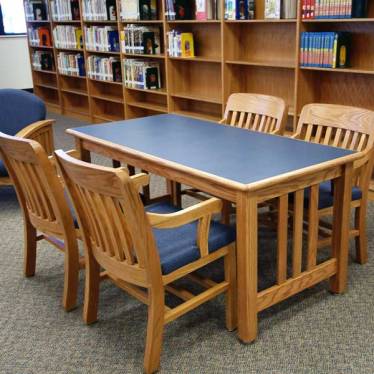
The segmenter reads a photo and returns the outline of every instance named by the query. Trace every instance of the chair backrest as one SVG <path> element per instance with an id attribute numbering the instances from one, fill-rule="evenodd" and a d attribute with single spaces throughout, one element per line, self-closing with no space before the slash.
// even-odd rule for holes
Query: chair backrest
<path id="1" fill-rule="evenodd" d="M 366 109 L 347 106 L 328 104 L 308 104 L 303 107 L 298 124 L 295 136 L 296 138 L 311 142 L 338 147 L 355 151 L 365 151 L 373 147 L 374 141 L 374 112 Z"/>
<path id="2" fill-rule="evenodd" d="M 355 151 L 369 152 L 368 157 L 370 158 L 374 144 L 374 112 L 369 110 L 355 107 L 331 104 L 323 104 L 316 103 L 306 105 L 303 107 L 294 137 L 298 139 L 321 144 L 328 145 Z M 366 157 L 362 161 L 358 162 L 355 174 L 355 185 L 359 185 L 365 192 L 368 188 L 371 174 L 372 162 L 368 162 Z"/>
<path id="3" fill-rule="evenodd" d="M 72 215 L 64 195 L 64 191 L 55 169 L 41 145 L 33 140 L 15 137 L 0 133 L 0 155 L 3 160 L 14 183 L 19 201 L 26 217 L 28 218 L 35 228 L 44 233 L 62 238 L 67 234 L 68 230 L 74 231 L 74 225 Z"/>
<path id="4" fill-rule="evenodd" d="M 0 89 L 0 131 L 8 135 L 15 135 L 28 125 L 38 121 L 44 120 L 46 117 L 46 107 L 42 100 L 33 94 L 22 90 L 14 89 Z"/>
<path id="5" fill-rule="evenodd" d="M 285 127 L 286 105 L 283 99 L 277 97 L 259 94 L 243 93 L 235 93 L 230 95 L 226 107 L 224 116 L 222 123 L 241 128 L 262 132 L 283 134 Z"/>
<path id="6" fill-rule="evenodd" d="M 57 162 L 77 213 L 80 227 L 88 255 L 93 255 L 98 263 L 112 276 L 139 286 L 148 287 L 155 275 L 161 281 L 161 266 L 152 231 L 138 192 L 126 170 L 122 168 L 116 169 L 89 164 L 71 157 L 60 150 L 55 152 Z"/>

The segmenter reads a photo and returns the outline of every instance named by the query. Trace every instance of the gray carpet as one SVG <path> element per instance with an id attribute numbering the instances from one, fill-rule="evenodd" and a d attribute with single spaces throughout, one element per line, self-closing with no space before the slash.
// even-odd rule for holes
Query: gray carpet
<path id="1" fill-rule="evenodd" d="M 374 373 L 374 205 L 369 208 L 368 225 L 370 260 L 367 265 L 361 266 L 350 260 L 348 293 L 341 295 L 331 295 L 325 282 L 259 314 L 259 333 L 257 341 L 250 345 L 243 345 L 237 340 L 235 332 L 230 333 L 225 330 L 223 297 L 215 299 L 167 326 L 165 330 L 163 351 L 161 361 L 161 373 Z M 99 322 L 87 328 L 81 320 L 82 308 L 83 273 L 81 279 L 79 307 L 70 313 L 65 313 L 61 306 L 63 279 L 63 256 L 46 243 L 41 243 L 38 255 L 36 277 L 25 279 L 22 274 L 22 259 L 23 237 L 21 216 L 14 192 L 9 187 L 0 190 L 0 373 L 18 374 L 45 373 L 96 373 L 105 374 L 142 373 L 142 368 L 146 322 L 146 307 L 105 281 L 101 286 Z M 274 244 L 270 236 L 264 235 L 260 240 L 260 284 L 264 285 L 272 280 L 274 268 Z M 52 115 L 58 119 L 56 127 L 57 146 L 68 149 L 74 144 L 64 133 L 65 128 L 77 126 L 82 123 L 64 117 Z M 152 184 L 158 191 L 163 185 L 156 177 Z M 221 268 L 219 263 L 212 271 L 219 276 Z"/>

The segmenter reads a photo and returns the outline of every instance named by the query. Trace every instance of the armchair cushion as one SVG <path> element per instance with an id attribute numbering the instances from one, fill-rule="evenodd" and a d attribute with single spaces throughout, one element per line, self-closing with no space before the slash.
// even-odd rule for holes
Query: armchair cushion
<path id="1" fill-rule="evenodd" d="M 8 177 L 8 173 L 6 168 L 2 160 L 0 160 L 0 178 L 3 177 Z"/>
<path id="2" fill-rule="evenodd" d="M 323 209 L 325 208 L 332 207 L 333 205 L 333 196 L 332 185 L 331 181 L 327 181 L 320 184 L 319 193 L 319 209 Z M 361 198 L 362 194 L 361 190 L 357 187 L 353 187 L 352 190 L 352 200 L 358 200 Z M 309 189 L 305 192 L 304 206 L 307 207 L 309 203 Z"/>
<path id="3" fill-rule="evenodd" d="M 30 93 L 22 90 L 12 89 L 0 89 L 0 131 L 6 134 L 14 136 L 21 130 L 32 123 L 46 119 L 46 107 L 42 100 Z"/>
<path id="4" fill-rule="evenodd" d="M 197 229 L 198 221 L 171 229 L 153 229 L 153 231 L 159 253 L 162 271 L 164 275 L 168 274 L 182 267 L 199 259 L 200 257 L 200 252 L 196 242 L 197 234 Z M 235 228 L 227 226 L 212 220 L 209 234 L 208 246 L 209 254 L 235 241 L 236 235 Z M 149 212 L 163 214 L 173 213 L 181 210 L 168 203 L 163 202 L 150 205 L 144 208 Z"/>

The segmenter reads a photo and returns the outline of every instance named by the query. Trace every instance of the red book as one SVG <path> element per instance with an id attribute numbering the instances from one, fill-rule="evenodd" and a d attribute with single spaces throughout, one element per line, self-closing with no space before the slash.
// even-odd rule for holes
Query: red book
<path id="1" fill-rule="evenodd" d="M 52 45 L 51 40 L 50 33 L 48 28 L 41 27 L 39 28 L 38 29 L 38 33 L 40 42 L 40 46 L 44 46 L 51 47 Z"/>

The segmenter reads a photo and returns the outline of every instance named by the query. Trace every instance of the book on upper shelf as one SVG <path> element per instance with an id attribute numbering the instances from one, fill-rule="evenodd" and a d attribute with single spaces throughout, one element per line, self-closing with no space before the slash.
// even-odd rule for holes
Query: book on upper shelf
<path id="1" fill-rule="evenodd" d="M 44 21 L 48 20 L 48 5 L 47 0 L 28 0 L 24 2 L 25 15 L 26 21 Z"/>
<path id="2" fill-rule="evenodd" d="M 157 20 L 158 18 L 157 0 L 121 0 L 121 10 L 120 12 L 121 16 L 121 20 Z"/>
<path id="3" fill-rule="evenodd" d="M 171 21 L 178 20 L 213 20 L 221 18 L 221 13 L 220 0 L 165 0 L 165 15 L 166 19 Z"/>
<path id="4" fill-rule="evenodd" d="M 83 33 L 81 28 L 69 25 L 57 25 L 53 30 L 54 44 L 56 48 L 75 49 L 83 49 Z"/>
<path id="5" fill-rule="evenodd" d="M 300 55 L 300 66 L 307 67 L 334 68 L 345 68 L 350 66 L 350 58 L 351 36 L 350 32 L 301 32 Z"/>
<path id="6" fill-rule="evenodd" d="M 160 89 L 161 87 L 160 64 L 157 62 L 152 62 L 144 60 L 132 59 L 123 59 L 124 71 L 124 83 L 126 87 L 133 88 L 148 90 Z"/>
<path id="7" fill-rule="evenodd" d="M 227 20 L 238 20 L 255 19 L 255 0 L 225 0 L 225 11 L 224 18 Z"/>
<path id="8" fill-rule="evenodd" d="M 87 50 L 95 51 L 110 52 L 120 52 L 119 38 L 119 34 L 116 27 L 108 26 L 90 26 L 90 27 L 84 27 L 86 40 L 85 41 Z"/>
<path id="9" fill-rule="evenodd" d="M 280 19 L 281 17 L 281 0 L 265 0 L 264 17 L 266 19 Z"/>
<path id="10" fill-rule="evenodd" d="M 297 17 L 297 0 L 282 0 L 281 7 L 281 18 L 284 19 L 296 19 Z"/>
<path id="11" fill-rule="evenodd" d="M 188 58 L 195 57 L 194 46 L 194 39 L 192 33 L 182 33 L 176 30 L 172 30 L 167 33 L 168 53 L 169 57 L 177 57 Z"/>
<path id="12" fill-rule="evenodd" d="M 55 21 L 65 21 L 80 20 L 80 13 L 79 0 L 52 0 L 50 3 L 51 7 L 52 19 Z"/>
<path id="13" fill-rule="evenodd" d="M 363 18 L 367 17 L 368 7 L 368 0 L 302 0 L 301 7 L 302 11 L 301 15 L 303 19 L 333 19 L 356 18 Z"/>
<path id="14" fill-rule="evenodd" d="M 115 82 L 122 82 L 121 61 L 117 58 L 113 57 L 89 56 L 87 60 L 87 70 L 88 68 L 87 74 L 89 78 L 102 81 Z"/>
<path id="15" fill-rule="evenodd" d="M 28 30 L 29 42 L 31 46 L 39 46 L 52 47 L 52 43 L 49 28 L 45 27 L 29 27 Z"/>
<path id="16" fill-rule="evenodd" d="M 161 47 L 160 28 L 156 26 L 149 27 L 136 25 L 132 24 L 128 24 L 121 32 L 120 39 L 121 37 L 121 48 L 123 53 L 134 54 L 140 54 L 157 55 L 161 53 Z"/>
<path id="17" fill-rule="evenodd" d="M 85 77 L 86 75 L 84 57 L 81 53 L 76 54 L 70 53 L 60 52 L 57 56 L 57 61 L 58 69 L 59 73 L 66 75 Z"/>
<path id="18" fill-rule="evenodd" d="M 82 9 L 83 19 L 86 21 L 117 21 L 117 15 L 116 0 L 82 0 Z"/>

